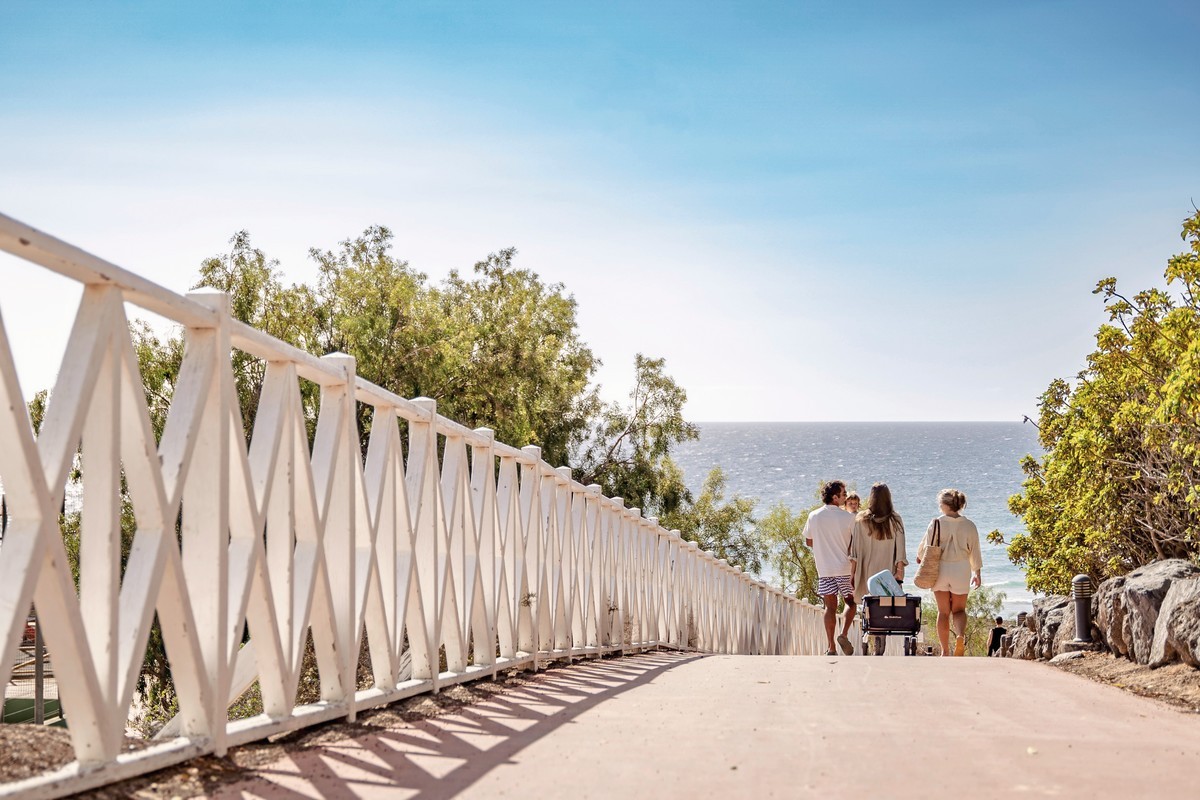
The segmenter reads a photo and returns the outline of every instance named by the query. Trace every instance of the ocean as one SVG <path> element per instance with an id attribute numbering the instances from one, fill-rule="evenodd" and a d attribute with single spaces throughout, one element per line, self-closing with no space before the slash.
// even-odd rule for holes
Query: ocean
<path id="1" fill-rule="evenodd" d="M 866 501 L 871 484 L 882 481 L 890 486 L 896 507 L 906 523 L 909 570 L 905 588 L 912 593 L 916 549 L 930 520 L 938 514 L 937 493 L 945 487 L 958 488 L 968 497 L 964 514 L 975 522 L 981 534 L 984 585 L 1004 591 L 1006 616 L 1031 608 L 1032 595 L 1026 587 L 1024 572 L 1008 560 L 1004 547 L 986 543 L 987 532 L 998 528 L 1008 539 L 1024 530 L 1021 520 L 1008 512 L 1007 499 L 1019 491 L 1023 477 L 1019 464 L 1021 457 L 1041 454 L 1033 425 L 1014 422 L 956 422 L 750 423 L 700 422 L 701 439 L 679 445 L 674 456 L 684 471 L 686 484 L 695 494 L 713 466 L 720 466 L 728 476 L 727 496 L 736 493 L 758 499 L 757 514 L 763 514 L 781 500 L 795 512 L 818 504 L 818 486 L 825 480 L 842 479 Z"/>

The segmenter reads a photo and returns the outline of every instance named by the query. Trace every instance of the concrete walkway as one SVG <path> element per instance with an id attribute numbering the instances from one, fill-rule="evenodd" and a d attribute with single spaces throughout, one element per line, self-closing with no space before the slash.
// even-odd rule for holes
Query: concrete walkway
<path id="1" fill-rule="evenodd" d="M 216 797 L 230 798 L 661 797 L 756 797 L 887 798 L 1048 796 L 1059 797 L 1196 796 L 1200 754 L 1200 718 L 1035 663 L 993 659 L 690 656 L 652 654 L 549 671 L 529 685 L 436 719 L 298 753 L 260 771 L 256 778 L 223 788 Z"/>

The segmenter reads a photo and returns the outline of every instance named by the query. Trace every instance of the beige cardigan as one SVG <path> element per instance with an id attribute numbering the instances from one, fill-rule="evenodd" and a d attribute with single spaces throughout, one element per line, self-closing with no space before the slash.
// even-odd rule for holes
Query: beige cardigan
<path id="1" fill-rule="evenodd" d="M 905 535 L 902 521 L 897 514 L 896 522 L 893 526 L 893 538 L 880 540 L 871 537 L 865 522 L 856 520 L 852 531 L 849 557 L 855 564 L 854 595 L 859 600 L 868 593 L 867 582 L 870 577 L 883 570 L 894 571 L 897 564 L 907 564 Z"/>
<path id="2" fill-rule="evenodd" d="M 918 561 L 923 560 L 925 550 L 932 542 L 935 521 L 940 523 L 940 536 L 942 551 L 941 562 L 948 563 L 967 561 L 972 571 L 979 572 L 982 568 L 979 534 L 974 522 L 964 516 L 952 517 L 942 515 L 931 522 L 918 548 L 917 557 Z"/>

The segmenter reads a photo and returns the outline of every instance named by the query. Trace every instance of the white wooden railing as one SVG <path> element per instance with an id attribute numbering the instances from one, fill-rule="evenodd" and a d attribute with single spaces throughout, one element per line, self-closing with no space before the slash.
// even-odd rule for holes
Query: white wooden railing
<path id="1" fill-rule="evenodd" d="M 536 668 L 547 661 L 668 647 L 716 653 L 803 654 L 824 651 L 821 612 L 739 571 L 623 504 L 542 461 L 538 447 L 513 448 L 438 415 L 434 399 L 402 399 L 356 376 L 354 359 L 338 354 L 317 358 L 232 319 L 226 295 L 203 292 L 181 296 L 0 214 L 0 248 L 84 284 L 82 299 L 39 436 L 34 437 L 4 325 L 0 319 L 0 472 L 11 518 L 0 552 L 0 685 L 4 685 L 32 601 L 38 611 L 78 761 L 52 775 L 0 787 L 0 793 L 57 796 L 276 734 L 511 668 Z M 129 302 L 184 326 L 186 351 L 161 441 L 155 439 L 125 314 Z M 158 614 L 181 710 L 158 742 L 136 752 L 123 752 L 123 735 L 154 614 Z M 233 348 L 265 361 L 265 378 L 248 448 L 231 366 Z M 58 521 L 68 477 L 78 457 L 83 476 L 78 589 L 69 565 Z M 321 703 L 294 704 L 306 638 L 311 628 L 319 671 Z M 136 514 L 137 531 L 122 575 L 120 516 L 122 475 Z M 320 410 L 311 454 L 301 404 L 301 380 L 320 385 Z M 229 722 L 227 708 L 257 680 L 265 714 Z M 375 685 L 356 690 L 356 665 L 365 629 Z M 362 459 L 355 410 L 370 408 L 368 455 Z"/>

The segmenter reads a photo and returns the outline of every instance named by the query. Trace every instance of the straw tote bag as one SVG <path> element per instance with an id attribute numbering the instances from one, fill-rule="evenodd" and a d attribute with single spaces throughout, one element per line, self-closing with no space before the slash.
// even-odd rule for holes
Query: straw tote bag
<path id="1" fill-rule="evenodd" d="M 934 533 L 930 540 L 930 544 L 926 548 L 914 580 L 917 587 L 924 589 L 931 589 L 937 582 L 939 575 L 942 552 L 940 530 L 940 520 L 934 520 Z"/>

